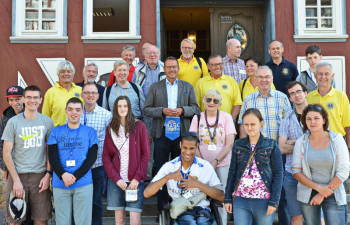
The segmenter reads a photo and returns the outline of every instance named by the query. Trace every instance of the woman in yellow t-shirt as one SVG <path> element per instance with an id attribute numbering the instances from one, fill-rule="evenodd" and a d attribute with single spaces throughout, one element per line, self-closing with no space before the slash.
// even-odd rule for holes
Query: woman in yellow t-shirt
<path id="1" fill-rule="evenodd" d="M 255 71 L 256 71 L 258 67 L 262 65 L 260 60 L 258 58 L 252 57 L 250 57 L 245 60 L 246 73 L 250 77 L 246 79 L 241 81 L 239 86 L 241 94 L 242 101 L 250 94 L 258 90 L 256 78 L 255 80 Z M 275 87 L 273 83 L 271 83 L 271 86 L 274 90 L 275 88 Z"/>

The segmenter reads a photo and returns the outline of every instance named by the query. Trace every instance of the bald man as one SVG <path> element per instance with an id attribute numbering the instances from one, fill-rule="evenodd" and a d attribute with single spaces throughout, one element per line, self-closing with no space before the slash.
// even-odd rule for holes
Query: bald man
<path id="1" fill-rule="evenodd" d="M 227 51 L 227 55 L 223 59 L 223 67 L 224 65 L 223 73 L 232 77 L 236 80 L 238 84 L 243 80 L 247 78 L 249 78 L 248 77 L 245 70 L 245 64 L 243 60 L 239 58 L 241 54 L 242 49 L 241 48 L 241 42 L 238 40 L 234 38 L 230 39 L 226 42 Z"/>

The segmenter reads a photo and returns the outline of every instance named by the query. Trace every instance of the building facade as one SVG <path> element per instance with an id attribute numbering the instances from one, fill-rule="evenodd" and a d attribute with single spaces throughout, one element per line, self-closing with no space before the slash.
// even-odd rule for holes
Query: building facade
<path id="1" fill-rule="evenodd" d="M 319 45 L 322 49 L 323 59 L 332 63 L 335 67 L 337 88 L 347 92 L 349 97 L 350 91 L 346 87 L 350 85 L 346 78 L 346 71 L 350 71 L 350 65 L 345 63 L 350 56 L 350 45 L 348 35 L 350 31 L 350 18 L 346 16 L 346 12 L 350 12 L 350 4 L 345 0 L 244 0 L 239 1 L 225 0 L 198 1 L 192 0 L 117 0 L 112 2 L 107 0 L 2 0 L 0 6 L 0 24 L 1 28 L 0 37 L 1 42 L 0 61 L 2 69 L 0 86 L 1 94 L 5 94 L 6 87 L 16 84 L 23 86 L 31 84 L 39 85 L 44 92 L 57 81 L 56 69 L 57 63 L 63 59 L 70 60 L 76 68 L 74 82 L 81 82 L 83 65 L 90 61 L 96 62 L 99 66 L 99 76 L 110 73 L 115 59 L 119 58 L 123 46 L 130 44 L 136 48 L 137 58 L 135 64 L 142 57 L 141 46 L 146 41 L 156 44 L 161 50 L 161 57 L 164 58 L 169 55 L 180 56 L 180 43 L 183 38 L 189 37 L 195 40 L 196 46 L 195 56 L 202 56 L 206 60 L 211 53 L 226 54 L 225 40 L 234 37 L 241 40 L 243 51 L 241 58 L 256 56 L 267 62 L 270 58 L 267 52 L 269 42 L 274 39 L 282 40 L 285 58 L 295 63 L 300 71 L 307 67 L 304 57 L 305 48 L 312 43 Z M 5 99 L 0 98 L 1 110 L 5 108 Z"/>

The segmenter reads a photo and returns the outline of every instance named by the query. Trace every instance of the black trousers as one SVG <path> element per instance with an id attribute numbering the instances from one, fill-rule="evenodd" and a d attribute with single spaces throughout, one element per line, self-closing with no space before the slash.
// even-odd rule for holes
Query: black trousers
<path id="1" fill-rule="evenodd" d="M 157 138 L 153 138 L 154 144 L 154 159 L 155 173 L 157 173 L 164 164 L 169 161 L 169 155 L 171 160 L 175 158 L 180 155 L 181 152 L 180 147 L 180 143 L 181 137 L 176 138 L 175 140 L 171 140 L 166 137 L 165 136 L 165 132 L 163 127 L 163 131 L 161 137 Z M 163 202 L 168 200 L 168 193 L 166 188 L 165 185 L 162 189 L 158 191 L 157 196 L 157 205 L 160 213 L 163 209 Z"/>

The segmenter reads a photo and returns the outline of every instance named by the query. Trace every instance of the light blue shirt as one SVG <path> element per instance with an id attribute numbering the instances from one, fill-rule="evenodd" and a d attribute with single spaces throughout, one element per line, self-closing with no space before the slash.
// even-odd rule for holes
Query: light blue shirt
<path id="1" fill-rule="evenodd" d="M 166 78 L 167 100 L 168 98 L 168 108 L 172 109 L 176 109 L 177 107 L 178 88 L 178 79 L 176 79 L 172 85 Z"/>
<path id="2" fill-rule="evenodd" d="M 147 63 L 146 68 L 146 76 L 144 85 L 142 86 L 142 90 L 144 94 L 145 98 L 147 96 L 148 92 L 149 89 L 152 84 L 158 82 L 159 80 L 159 78 L 160 68 L 158 64 L 157 65 L 155 69 L 151 69 Z"/>
<path id="3" fill-rule="evenodd" d="M 89 127 L 92 127 L 97 132 L 98 144 L 98 149 L 97 158 L 92 168 L 98 167 L 103 165 L 102 162 L 102 155 L 105 136 L 107 126 L 109 125 L 112 119 L 112 114 L 107 110 L 101 107 L 96 104 L 95 109 L 88 113 L 89 112 L 84 111 L 84 113 L 80 118 L 80 123 Z"/>

